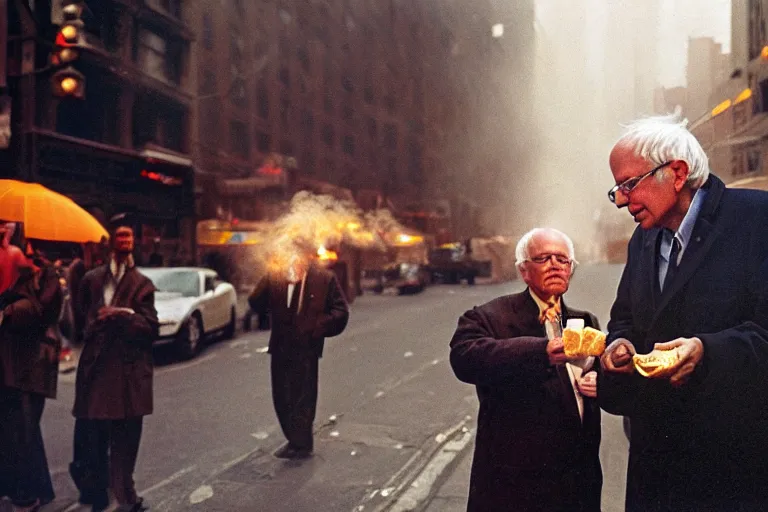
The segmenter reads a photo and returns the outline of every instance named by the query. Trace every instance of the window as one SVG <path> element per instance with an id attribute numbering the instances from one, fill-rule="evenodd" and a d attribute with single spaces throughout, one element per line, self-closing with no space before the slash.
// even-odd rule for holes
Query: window
<path id="1" fill-rule="evenodd" d="M 230 139 L 232 152 L 237 155 L 244 158 L 248 158 L 250 150 L 248 131 L 247 126 L 242 122 L 233 120 L 230 124 Z"/>
<path id="2" fill-rule="evenodd" d="M 152 143 L 179 152 L 184 152 L 184 139 L 186 128 L 186 113 L 182 107 L 156 97 L 139 95 L 134 105 L 133 142 L 134 147 L 141 147 L 148 143 Z"/>
<path id="3" fill-rule="evenodd" d="M 281 122 L 283 126 L 287 126 L 290 118 L 291 102 L 289 98 L 283 97 L 280 104 L 280 116 Z"/>
<path id="4" fill-rule="evenodd" d="M 305 109 L 302 113 L 302 117 L 301 122 L 305 140 L 311 140 L 313 132 L 314 126 L 314 117 L 312 112 Z"/>
<path id="5" fill-rule="evenodd" d="M 269 119 L 269 99 L 267 87 L 263 81 L 261 81 L 258 86 L 257 93 L 258 115 L 263 119 Z"/>
<path id="6" fill-rule="evenodd" d="M 341 81 L 342 87 L 347 93 L 352 93 L 354 90 L 354 86 L 350 77 L 346 76 L 343 76 Z"/>
<path id="7" fill-rule="evenodd" d="M 422 165 L 422 148 L 416 140 L 412 139 L 408 141 L 408 169 L 410 181 L 414 183 L 421 183 L 423 178 Z"/>
<path id="8" fill-rule="evenodd" d="M 307 49 L 303 47 L 297 48 L 297 58 L 302 68 L 306 72 L 310 72 L 310 62 L 308 54 Z"/>
<path id="9" fill-rule="evenodd" d="M 290 88 L 290 72 L 288 68 L 286 67 L 281 67 L 278 77 L 279 80 L 286 88 Z"/>
<path id="10" fill-rule="evenodd" d="M 343 152 L 353 157 L 355 153 L 355 140 L 353 136 L 349 135 L 345 135 L 343 139 Z"/>
<path id="11" fill-rule="evenodd" d="M 347 121 L 351 121 L 353 117 L 354 113 L 354 109 L 350 105 L 345 103 L 342 108 L 342 118 Z"/>
<path id="12" fill-rule="evenodd" d="M 393 150 L 397 148 L 397 127 L 391 124 L 387 124 L 384 128 L 384 144 L 386 148 Z"/>
<path id="13" fill-rule="evenodd" d="M 160 80 L 176 84 L 180 83 L 180 49 L 177 44 L 173 44 L 161 36 L 154 32 L 146 29 L 141 29 L 139 33 L 139 41 L 137 51 L 137 64 L 146 74 Z"/>
<path id="14" fill-rule="evenodd" d="M 376 119 L 368 117 L 367 122 L 367 127 L 368 135 L 370 140 L 375 142 L 377 139 L 377 123 Z"/>
<path id="15" fill-rule="evenodd" d="M 364 101 L 368 104 L 373 104 L 375 99 L 374 94 L 374 89 L 372 85 L 368 84 L 364 86 L 363 93 Z"/>
<path id="16" fill-rule="evenodd" d="M 231 94 L 232 103 L 237 106 L 243 108 L 247 107 L 247 96 L 245 83 L 244 79 L 238 77 L 234 81 L 232 85 Z"/>
<path id="17" fill-rule="evenodd" d="M 211 13 L 207 12 L 203 14 L 203 31 L 202 29 L 203 41 L 204 47 L 209 50 L 213 49 L 214 32 L 213 27 L 213 22 L 212 18 Z"/>
<path id="18" fill-rule="evenodd" d="M 322 139 L 326 146 L 332 147 L 334 143 L 334 130 L 332 126 L 328 124 L 325 124 L 322 129 L 321 135 Z"/>
<path id="19" fill-rule="evenodd" d="M 216 91 L 216 81 L 214 73 L 210 70 L 204 70 L 203 75 L 202 82 L 200 86 L 200 94 L 205 95 L 213 95 Z"/>
<path id="20" fill-rule="evenodd" d="M 268 153 L 271 148 L 271 137 L 268 133 L 259 132 L 257 135 L 257 140 L 258 150 L 263 153 Z"/>
<path id="21" fill-rule="evenodd" d="M 236 29 L 230 29 L 230 58 L 232 69 L 232 75 L 237 76 L 242 76 L 244 73 L 243 62 L 243 58 L 245 46 L 243 38 Z"/>

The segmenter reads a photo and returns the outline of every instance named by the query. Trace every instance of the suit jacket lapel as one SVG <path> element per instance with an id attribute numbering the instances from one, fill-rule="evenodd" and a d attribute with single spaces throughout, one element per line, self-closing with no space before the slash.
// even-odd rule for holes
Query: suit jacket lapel
<path id="1" fill-rule="evenodd" d="M 646 296 L 655 312 L 659 300 L 660 290 L 658 270 L 658 257 L 662 234 L 662 230 L 658 228 L 654 228 L 649 231 L 645 237 L 641 258 L 642 272 L 649 277 L 645 291 Z"/>
<path id="2" fill-rule="evenodd" d="M 720 234 L 714 223 L 714 217 L 725 187 L 717 177 L 710 175 L 707 189 L 708 193 L 694 226 L 693 232 L 681 259 L 677 273 L 671 283 L 662 293 L 653 318 L 652 325 L 663 310 L 693 275 L 701 263 L 714 242 Z M 658 271 L 655 277 L 658 281 Z"/>

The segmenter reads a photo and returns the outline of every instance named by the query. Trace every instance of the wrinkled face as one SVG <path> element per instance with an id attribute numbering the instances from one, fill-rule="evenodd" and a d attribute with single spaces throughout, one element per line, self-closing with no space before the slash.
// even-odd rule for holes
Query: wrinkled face
<path id="1" fill-rule="evenodd" d="M 687 177 L 687 165 L 680 161 L 674 161 L 666 166 L 639 182 L 629 193 L 617 192 L 616 197 L 616 205 L 621 208 L 626 206 L 629 213 L 643 229 L 666 226 L 678 200 L 678 193 L 682 188 Z M 620 184 L 631 178 L 641 176 L 652 170 L 656 165 L 634 154 L 633 148 L 620 144 L 614 147 L 611 153 L 609 162 L 615 183 Z"/>
<path id="2" fill-rule="evenodd" d="M 528 246 L 528 259 L 519 268 L 524 281 L 536 295 L 545 300 L 553 296 L 559 297 L 568 290 L 570 278 L 572 274 L 573 266 L 566 242 L 559 234 L 543 232 L 535 235 Z M 533 261 L 543 259 L 548 256 L 543 262 Z M 557 259 L 564 261 L 569 260 L 564 264 Z"/>
<path id="3" fill-rule="evenodd" d="M 134 235 L 133 230 L 129 227 L 122 226 L 117 228 L 113 236 L 114 236 L 113 246 L 115 251 L 122 254 L 127 254 L 132 252 L 134 248 Z"/>

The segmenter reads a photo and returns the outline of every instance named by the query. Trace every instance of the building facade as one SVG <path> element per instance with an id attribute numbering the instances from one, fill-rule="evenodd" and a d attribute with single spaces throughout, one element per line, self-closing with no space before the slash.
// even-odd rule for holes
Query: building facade
<path id="1" fill-rule="evenodd" d="M 51 77 L 55 69 L 49 65 L 53 42 L 61 22 L 61 2 L 46 0 L 31 2 L 7 0 L 7 68 L 8 95 L 11 99 L 11 137 L 8 148 L 0 150 L 0 172 L 5 177 L 38 182 L 72 198 L 102 222 L 117 212 L 133 212 L 138 220 L 138 256 L 142 258 L 153 252 L 160 252 L 168 260 L 175 256 L 186 260 L 191 256 L 194 242 L 194 216 L 193 173 L 188 130 L 192 100 L 190 92 L 189 61 L 192 30 L 185 24 L 181 1 L 177 0 L 104 0 L 88 2 L 82 17 L 85 26 L 83 49 L 74 65 L 86 78 L 85 99 L 57 98 L 52 94 Z"/>
<path id="2" fill-rule="evenodd" d="M 693 123 L 691 128 L 706 150 L 710 159 L 710 168 L 732 186 L 768 189 L 768 68 L 768 34 L 766 30 L 766 16 L 768 12 L 768 0 L 733 0 L 732 39 L 732 55 L 731 62 L 734 67 L 729 76 L 719 83 L 710 98 L 709 111 Z"/>

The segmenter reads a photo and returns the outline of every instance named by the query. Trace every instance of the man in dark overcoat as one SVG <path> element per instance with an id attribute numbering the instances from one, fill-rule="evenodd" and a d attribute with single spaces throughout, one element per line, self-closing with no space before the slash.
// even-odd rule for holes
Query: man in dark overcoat
<path id="1" fill-rule="evenodd" d="M 600 412 L 595 399 L 597 374 L 591 370 L 595 360 L 567 362 L 561 337 L 548 335 L 544 325 L 547 318 L 562 322 L 572 319 L 582 319 L 585 326 L 599 328 L 597 320 L 592 314 L 565 306 L 562 296 L 568 289 L 575 262 L 572 241 L 557 230 L 538 228 L 524 235 L 518 243 L 516 252 L 517 266 L 528 288 L 522 292 L 501 297 L 463 313 L 451 342 L 450 363 L 459 380 L 475 385 L 480 403 L 468 503 L 470 512 L 532 511 L 553 512 L 599 512 L 602 476 L 598 452 L 600 440 Z"/>
<path id="2" fill-rule="evenodd" d="M 28 261 L 18 271 L 16 282 L 0 296 L 0 398 L 0 495 L 10 496 L 16 511 L 33 510 L 55 499 L 40 426 L 46 398 L 56 398 L 61 341 L 54 331 L 62 305 L 63 295 L 55 269 L 46 260 L 36 259 L 34 263 Z"/>
<path id="3" fill-rule="evenodd" d="M 111 240 L 112 254 L 107 264 L 88 271 L 81 284 L 79 301 L 86 314 L 84 345 L 77 369 L 75 402 L 73 412 L 76 419 L 74 442 L 74 459 L 69 470 L 80 491 L 80 502 L 92 505 L 94 510 L 102 510 L 109 505 L 108 487 L 112 491 L 122 511 L 145 511 L 143 500 L 136 495 L 133 477 L 142 431 L 143 417 L 153 412 L 153 366 L 152 345 L 158 334 L 158 322 L 154 302 L 155 289 L 151 281 L 137 270 L 133 263 L 134 235 L 132 219 L 126 215 L 112 219 Z"/>
<path id="4" fill-rule="evenodd" d="M 334 274 L 309 260 L 309 255 L 294 258 L 287 271 L 270 273 L 261 280 L 249 298 L 249 304 L 255 313 L 271 312 L 271 332 L 268 351 L 271 355 L 271 374 L 273 402 L 280 425 L 288 442 L 274 454 L 281 458 L 297 459 L 309 457 L 313 450 L 313 436 L 312 429 L 315 416 L 318 393 L 318 374 L 319 358 L 323 355 L 324 339 L 341 334 L 347 325 L 349 314 L 347 302 Z"/>
<path id="5" fill-rule="evenodd" d="M 707 155 L 678 116 L 646 118 L 630 125 L 611 151 L 610 166 L 616 184 L 608 195 L 618 207 L 626 207 L 638 225 L 629 243 L 627 263 L 620 282 L 608 326 L 610 344 L 601 360 L 603 371 L 599 384 L 599 403 L 605 411 L 630 417 L 630 448 L 626 498 L 626 511 L 658 512 L 765 511 L 768 492 L 768 310 L 768 194 L 760 191 L 729 189 L 709 169 Z M 677 363 L 650 378 L 641 376 L 630 361 L 633 353 L 649 353 L 654 349 L 677 351 Z"/>

